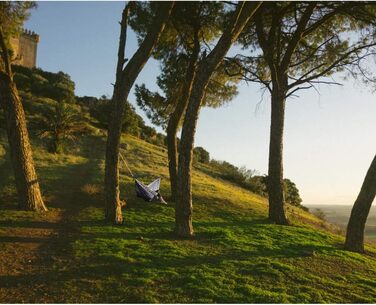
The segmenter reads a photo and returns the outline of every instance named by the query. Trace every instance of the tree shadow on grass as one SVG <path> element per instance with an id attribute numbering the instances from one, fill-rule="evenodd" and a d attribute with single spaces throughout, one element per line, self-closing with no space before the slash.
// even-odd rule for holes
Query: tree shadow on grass
<path id="1" fill-rule="evenodd" d="M 260 256 L 263 260 L 274 257 L 284 257 L 291 258 L 301 256 L 301 250 L 294 252 L 286 253 L 286 249 L 281 249 L 268 252 L 261 249 L 253 251 L 244 251 L 228 249 L 220 253 L 208 254 L 190 254 L 189 250 L 184 256 L 180 253 L 167 253 L 157 256 L 153 255 L 152 249 L 140 254 L 137 258 L 124 256 L 120 258 L 114 254 L 99 254 L 90 256 L 79 262 L 71 262 L 63 269 L 43 271 L 34 275 L 0 276 L 0 287 L 13 287 L 24 286 L 32 284 L 36 287 L 49 283 L 52 294 L 48 300 L 55 302 L 80 301 L 80 295 L 72 296 L 63 291 L 66 284 L 75 285 L 86 291 L 93 290 L 96 282 L 106 282 L 110 279 L 115 280 L 117 284 L 128 289 L 144 288 L 145 282 L 171 278 L 167 282 L 171 290 L 178 289 L 189 294 L 189 290 L 186 286 L 188 279 L 192 275 L 196 275 L 195 281 L 200 281 L 197 275 L 206 276 L 198 270 L 209 270 L 209 276 L 211 271 L 218 272 L 228 264 L 235 264 L 243 276 L 274 276 L 273 266 L 261 265 L 253 262 Z M 93 292 L 95 302 L 114 300 L 127 299 L 124 295 L 110 295 L 101 287 Z M 147 238 L 155 238 L 156 234 L 149 234 Z M 128 234 L 126 239 L 131 240 L 134 236 Z M 102 234 L 99 238 L 106 238 Z M 88 238 L 85 234 L 82 238 Z M 171 275 L 171 269 L 175 272 Z M 163 301 L 163 295 L 159 298 Z"/>
<path id="2" fill-rule="evenodd" d="M 48 205 L 51 211 L 42 214 L 30 212 L 18 212 L 14 215 L 10 214 L 0 222 L 0 227 L 4 228 L 0 239 L 0 243 L 5 244 L 10 243 L 19 244 L 19 251 L 23 252 L 22 248 L 25 244 L 25 252 L 29 243 L 39 244 L 36 259 L 32 262 L 34 270 L 41 270 L 32 274 L 28 272 L 23 275 L 18 275 L 3 277 L 5 287 L 9 287 L 13 277 L 20 280 L 17 286 L 20 290 L 13 299 L 6 300 L 16 302 L 27 299 L 31 302 L 44 302 L 46 291 L 50 291 L 50 286 L 54 286 L 50 279 L 44 277 L 46 270 L 51 270 L 51 275 L 65 268 L 72 258 L 72 251 L 71 246 L 80 234 L 80 223 L 71 220 L 87 207 L 98 204 L 100 200 L 97 195 L 93 196 L 83 191 L 81 187 L 98 177 L 100 163 L 95 157 L 101 150 L 93 151 L 97 145 L 91 145 L 89 149 L 82 152 L 83 156 L 90 157 L 86 163 L 58 165 L 53 163 L 38 168 L 38 173 L 42 179 L 42 187 L 51 197 Z M 16 206 L 9 203 L 0 207 L 5 212 L 10 209 L 16 210 Z M 38 235 L 33 235 L 34 229 L 38 229 Z M 51 218 L 53 212 L 58 218 Z M 9 166 L 9 161 L 1 166 Z"/>
<path id="3" fill-rule="evenodd" d="M 297 235 L 301 240 L 295 241 L 290 235 L 282 236 L 292 228 L 274 227 L 262 216 L 252 217 L 248 214 L 243 215 L 244 209 L 234 214 L 232 209 L 226 209 L 225 202 L 216 205 L 217 210 L 212 212 L 215 220 L 202 220 L 194 221 L 196 235 L 190 240 L 176 238 L 172 232 L 173 224 L 173 206 L 161 207 L 153 203 L 146 203 L 134 196 L 134 182 L 122 182 L 122 189 L 128 197 L 125 212 L 125 226 L 113 229 L 101 220 L 82 217 L 86 209 L 92 207 L 101 207 L 103 202 L 100 195 L 91 195 L 81 190 L 86 183 L 98 183 L 98 173 L 101 173 L 99 154 L 103 154 L 103 148 L 97 150 L 97 146 L 104 142 L 94 140 L 85 146 L 90 148 L 81 152 L 89 160 L 85 163 L 61 167 L 52 165 L 44 171 L 43 175 L 54 175 L 48 187 L 58 195 L 50 205 L 62 209 L 61 221 L 54 223 L 42 221 L 19 220 L 0 223 L 11 228 L 21 227 L 28 228 L 51 228 L 57 231 L 57 235 L 47 239 L 23 237 L 19 242 L 38 242 L 42 244 L 39 250 L 38 260 L 33 262 L 40 271 L 33 274 L 4 275 L 0 276 L 0 287 L 17 287 L 24 292 L 25 300 L 29 302 L 74 302 L 90 300 L 80 296 L 89 292 L 96 303 L 104 301 L 120 301 L 124 299 L 124 295 L 115 296 L 104 289 L 105 285 L 135 289 L 146 289 L 145 283 L 158 277 L 166 277 L 170 289 L 182 289 L 187 295 L 186 280 L 192 274 L 199 274 L 204 268 L 215 269 L 225 277 L 225 266 L 233 264 L 244 273 L 256 275 L 261 271 L 251 264 L 259 259 L 266 260 L 276 258 L 299 258 L 313 255 L 313 250 L 318 252 L 332 250 L 332 246 L 317 245 L 311 240 L 303 240 L 304 230 Z M 140 218 L 127 217 L 127 213 L 137 213 L 145 212 L 142 218 L 146 220 L 141 223 Z M 10 236 L 3 236 L 3 242 L 17 242 L 17 238 Z M 86 252 L 78 255 L 74 252 L 77 250 Z M 177 275 L 167 275 L 172 269 Z M 155 220 L 163 214 L 163 220 Z M 90 229 L 83 232 L 84 227 Z"/>

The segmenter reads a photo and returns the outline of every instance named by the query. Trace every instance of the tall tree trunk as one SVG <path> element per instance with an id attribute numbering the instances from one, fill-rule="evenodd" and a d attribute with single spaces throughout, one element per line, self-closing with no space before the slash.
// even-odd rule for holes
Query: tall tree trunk
<path id="1" fill-rule="evenodd" d="M 11 158 L 15 176 L 19 208 L 26 210 L 37 211 L 47 211 L 43 201 L 34 165 L 29 137 L 24 110 L 15 85 L 9 57 L 8 50 L 4 36 L 2 27 L 0 27 L 0 43 L 2 64 L 4 71 L 0 71 L 0 103 L 4 109 L 7 133 L 10 150 Z"/>
<path id="2" fill-rule="evenodd" d="M 58 132 L 56 132 L 52 139 L 50 146 L 50 151 L 53 153 L 60 153 L 61 151 L 61 141 L 60 136 Z"/>
<path id="3" fill-rule="evenodd" d="M 200 105 L 210 77 L 210 72 L 198 74 L 193 88 L 184 120 L 181 139 L 180 143 L 177 182 L 177 198 L 175 209 L 175 232 L 178 236 L 185 237 L 193 236 L 192 213 L 193 208 L 192 201 L 191 176 L 192 168 L 192 160 L 194 136 L 198 118 Z"/>
<path id="4" fill-rule="evenodd" d="M 171 197 L 171 201 L 176 201 L 177 183 L 177 166 L 178 160 L 177 141 L 176 137 L 178 128 L 178 125 L 184 111 L 184 108 L 180 115 L 176 107 L 170 118 L 168 122 L 167 131 L 167 145 L 169 172 L 170 181 Z"/>
<path id="5" fill-rule="evenodd" d="M 348 224 L 345 245 L 345 249 L 347 250 L 361 253 L 364 252 L 364 231 L 367 218 L 373 201 L 374 201 L 376 194 L 376 154 L 368 170 L 359 194 L 354 204 Z"/>
<path id="6" fill-rule="evenodd" d="M 123 70 L 125 61 L 124 54 L 125 54 L 126 32 L 129 5 L 127 5 L 123 12 L 121 24 L 121 30 L 119 42 L 118 59 L 116 74 L 116 79 L 111 106 L 111 114 L 108 131 L 106 150 L 105 179 L 104 185 L 105 189 L 105 215 L 106 221 L 116 224 L 121 224 L 123 220 L 121 209 L 119 186 L 119 149 L 121 133 L 122 121 L 125 105 L 130 91 L 134 83 L 142 69 L 151 55 L 153 49 L 158 41 L 173 7 L 174 2 L 160 2 L 154 19 L 148 33 L 136 52 L 129 61 Z"/>
<path id="7" fill-rule="evenodd" d="M 288 221 L 285 214 L 284 207 L 285 199 L 284 199 L 283 176 L 283 136 L 284 128 L 285 102 L 286 90 L 273 85 L 271 100 L 271 121 L 270 134 L 269 157 L 268 184 L 269 208 L 269 219 L 276 224 L 287 225 Z"/>
<path id="8" fill-rule="evenodd" d="M 175 211 L 175 232 L 178 236 L 189 237 L 193 235 L 192 214 L 193 207 L 192 202 L 191 176 L 192 168 L 192 161 L 194 138 L 201 103 L 207 86 L 211 76 L 217 68 L 233 43 L 262 3 L 259 2 L 239 2 L 236 10 L 233 16 L 231 25 L 224 32 L 215 47 L 199 66 L 197 74 L 195 78 L 191 94 L 185 114 L 180 145 L 177 184 L 177 199 Z"/>
<path id="9" fill-rule="evenodd" d="M 112 100 L 112 106 L 111 119 L 109 124 L 107 140 L 106 152 L 105 175 L 105 195 L 106 203 L 105 216 L 107 221 L 116 224 L 122 224 L 123 220 L 121 208 L 122 205 L 120 200 L 119 181 L 119 164 L 118 160 L 119 156 L 119 149 L 121 133 L 123 112 L 124 112 L 124 104 L 129 93 L 128 89 L 126 93 L 121 92 L 117 84 L 115 84 L 114 92 Z M 123 94 L 127 94 L 124 97 Z"/>
<path id="10" fill-rule="evenodd" d="M 19 208 L 32 211 L 47 211 L 43 201 L 33 161 L 32 152 L 26 122 L 24 110 L 15 85 L 12 79 L 7 73 L 0 72 L 0 101 L 3 107 L 4 111 L 11 158 L 15 176 Z"/>
<path id="11" fill-rule="evenodd" d="M 168 122 L 167 129 L 167 145 L 168 151 L 169 171 L 171 191 L 171 200 L 176 202 L 177 194 L 177 167 L 178 161 L 177 138 L 177 133 L 179 126 L 181 120 L 188 103 L 192 88 L 195 75 L 198 58 L 200 49 L 198 33 L 198 29 L 196 29 L 194 37 L 194 48 L 190 57 L 185 80 L 182 91 L 180 94 L 181 98 L 179 98 L 176 106 Z"/>

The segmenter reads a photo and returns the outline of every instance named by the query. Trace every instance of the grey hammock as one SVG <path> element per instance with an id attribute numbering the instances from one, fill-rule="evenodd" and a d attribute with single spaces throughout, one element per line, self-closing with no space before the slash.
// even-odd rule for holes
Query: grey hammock
<path id="1" fill-rule="evenodd" d="M 153 181 L 153 182 L 146 186 L 141 182 L 139 180 L 135 179 L 135 184 L 136 192 L 137 196 L 144 199 L 144 200 L 149 202 L 154 201 L 159 201 L 165 204 L 167 204 L 162 197 L 159 192 L 161 178 L 157 178 L 157 179 Z"/>
<path id="2" fill-rule="evenodd" d="M 168 203 L 164 200 L 159 191 L 160 190 L 160 186 L 161 178 L 158 178 L 152 182 L 148 185 L 143 184 L 142 182 L 137 179 L 136 179 L 126 162 L 122 155 L 123 154 L 119 154 L 126 167 L 131 175 L 135 180 L 135 188 L 137 197 L 139 197 L 143 199 L 148 202 L 154 201 L 158 201 L 162 203 L 167 204 Z"/>

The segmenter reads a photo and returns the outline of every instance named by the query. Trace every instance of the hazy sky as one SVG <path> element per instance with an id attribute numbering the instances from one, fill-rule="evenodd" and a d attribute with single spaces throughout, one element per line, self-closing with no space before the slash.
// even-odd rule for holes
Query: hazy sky
<path id="1" fill-rule="evenodd" d="M 332 87 L 320 86 L 320 95 L 313 90 L 300 93 L 300 97 L 288 100 L 287 105 L 284 152 L 285 177 L 289 178 L 297 184 L 303 199 L 303 204 L 352 204 L 358 193 L 365 174 L 376 151 L 376 98 L 365 86 L 349 80 L 343 87 Z M 119 28 L 119 22 L 124 2 L 40 2 L 25 27 L 36 32 L 41 36 L 38 51 L 38 66 L 44 70 L 56 72 L 61 71 L 68 73 L 76 84 L 76 95 L 84 95 L 99 96 L 103 94 L 111 96 L 115 69 Z M 232 102 L 220 109 L 201 109 L 195 144 L 208 150 L 213 158 L 228 161 L 238 166 L 244 165 L 263 174 L 267 173 L 270 117 L 270 104 L 268 94 L 261 102 L 261 91 L 257 84 L 240 84 L 239 94 Z M 145 83 L 152 89 L 156 89 L 155 78 L 159 70 L 158 62 L 150 60 L 135 83 Z M 128 58 L 137 47 L 135 36 L 130 34 L 127 49 Z M 132 92 L 129 98 L 131 102 L 136 101 Z"/>

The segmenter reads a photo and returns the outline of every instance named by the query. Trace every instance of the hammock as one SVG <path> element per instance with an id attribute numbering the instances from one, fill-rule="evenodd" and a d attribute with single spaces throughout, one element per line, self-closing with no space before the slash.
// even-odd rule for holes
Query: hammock
<path id="1" fill-rule="evenodd" d="M 162 203 L 167 204 L 167 203 L 159 193 L 161 178 L 158 178 L 152 182 L 148 185 L 143 184 L 142 182 L 135 178 L 135 177 L 130 169 L 127 164 L 121 153 L 119 153 L 120 156 L 126 167 L 131 175 L 135 180 L 135 188 L 137 197 L 139 197 L 143 199 L 148 202 L 154 201 L 158 201 Z"/>

